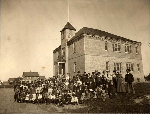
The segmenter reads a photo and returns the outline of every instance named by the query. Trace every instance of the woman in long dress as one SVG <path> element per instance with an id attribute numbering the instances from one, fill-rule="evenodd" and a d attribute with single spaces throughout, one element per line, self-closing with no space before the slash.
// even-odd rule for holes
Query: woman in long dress
<path id="1" fill-rule="evenodd" d="M 121 74 L 120 75 L 118 71 L 116 75 L 117 77 L 117 92 L 125 92 L 125 88 L 124 79 Z"/>

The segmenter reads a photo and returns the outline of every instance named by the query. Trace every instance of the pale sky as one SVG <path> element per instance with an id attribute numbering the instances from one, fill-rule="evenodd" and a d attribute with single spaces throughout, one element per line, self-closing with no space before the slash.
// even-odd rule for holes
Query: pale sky
<path id="1" fill-rule="evenodd" d="M 37 72 L 43 76 L 49 77 L 53 76 L 53 50 L 60 45 L 61 36 L 60 31 L 65 25 L 68 20 L 68 7 L 67 0 L 1 0 L 1 34 L 0 41 L 1 39 L 0 50 L 0 80 L 8 80 L 8 78 L 22 76 L 22 73 L 30 71 Z M 137 41 L 142 42 L 142 54 L 144 75 L 150 73 L 150 48 L 148 45 L 150 41 L 150 0 L 69 0 L 69 22 L 75 27 L 77 31 L 83 27 L 86 27 L 98 29 Z"/>

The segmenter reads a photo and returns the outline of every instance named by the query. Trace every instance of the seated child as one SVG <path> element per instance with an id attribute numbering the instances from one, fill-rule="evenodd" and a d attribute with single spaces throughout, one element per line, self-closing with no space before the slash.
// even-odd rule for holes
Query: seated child
<path id="1" fill-rule="evenodd" d="M 81 98 L 81 103 L 85 102 L 83 101 L 86 100 L 86 98 L 85 93 L 82 93 Z"/>
<path id="2" fill-rule="evenodd" d="M 27 94 L 25 100 L 25 102 L 29 102 L 29 94 Z"/>
<path id="3" fill-rule="evenodd" d="M 51 94 L 51 102 L 55 103 L 56 98 L 55 95 L 56 94 Z"/>
<path id="4" fill-rule="evenodd" d="M 75 95 L 75 94 L 74 92 L 71 99 L 71 103 L 74 104 L 78 104 L 78 99 Z"/>
<path id="5" fill-rule="evenodd" d="M 107 100 L 106 99 L 106 94 L 105 90 L 102 90 L 101 96 L 103 101 Z"/>
<path id="6" fill-rule="evenodd" d="M 46 104 L 50 104 L 51 102 L 51 94 L 48 94 L 46 101 Z"/>
<path id="7" fill-rule="evenodd" d="M 42 94 L 39 94 L 38 99 L 39 103 L 42 103 Z"/>
<path id="8" fill-rule="evenodd" d="M 36 102 L 36 94 L 34 94 L 36 93 L 32 94 L 31 102 L 34 103 Z"/>
<path id="9" fill-rule="evenodd" d="M 67 96 L 66 104 L 70 104 L 71 102 L 72 96 L 71 98 L 71 93 L 68 93 Z"/>
<path id="10" fill-rule="evenodd" d="M 102 85 L 101 85 L 97 87 L 97 98 L 100 98 L 101 97 L 102 89 Z"/>
<path id="11" fill-rule="evenodd" d="M 63 103 L 63 96 L 60 94 L 59 96 L 57 105 L 60 106 L 64 106 Z"/>
<path id="12" fill-rule="evenodd" d="M 25 92 L 21 92 L 20 97 L 20 102 L 23 103 L 25 102 L 26 95 Z"/>

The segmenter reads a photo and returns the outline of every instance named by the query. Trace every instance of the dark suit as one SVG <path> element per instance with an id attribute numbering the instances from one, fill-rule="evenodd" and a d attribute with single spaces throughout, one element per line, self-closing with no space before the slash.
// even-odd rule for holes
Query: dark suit
<path id="1" fill-rule="evenodd" d="M 133 85 L 132 81 L 133 83 L 134 79 L 134 78 L 132 74 L 131 73 L 127 73 L 125 76 L 125 82 L 127 82 L 127 91 L 129 94 L 131 90 L 133 93 L 135 93 Z"/>

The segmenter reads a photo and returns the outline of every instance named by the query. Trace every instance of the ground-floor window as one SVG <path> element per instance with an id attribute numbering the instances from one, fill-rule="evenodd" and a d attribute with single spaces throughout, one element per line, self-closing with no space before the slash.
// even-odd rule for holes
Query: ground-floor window
<path id="1" fill-rule="evenodd" d="M 130 69 L 131 71 L 135 70 L 133 68 L 133 63 L 126 63 L 126 69 Z"/>
<path id="2" fill-rule="evenodd" d="M 115 70 L 120 73 L 121 73 L 121 63 L 114 63 L 114 70 Z"/>
<path id="3" fill-rule="evenodd" d="M 76 71 L 76 62 L 74 62 L 74 74 Z"/>
<path id="4" fill-rule="evenodd" d="M 109 62 L 107 60 L 106 65 L 106 70 L 109 70 Z"/>
<path id="5" fill-rule="evenodd" d="M 138 71 L 140 71 L 140 64 L 137 64 Z"/>

